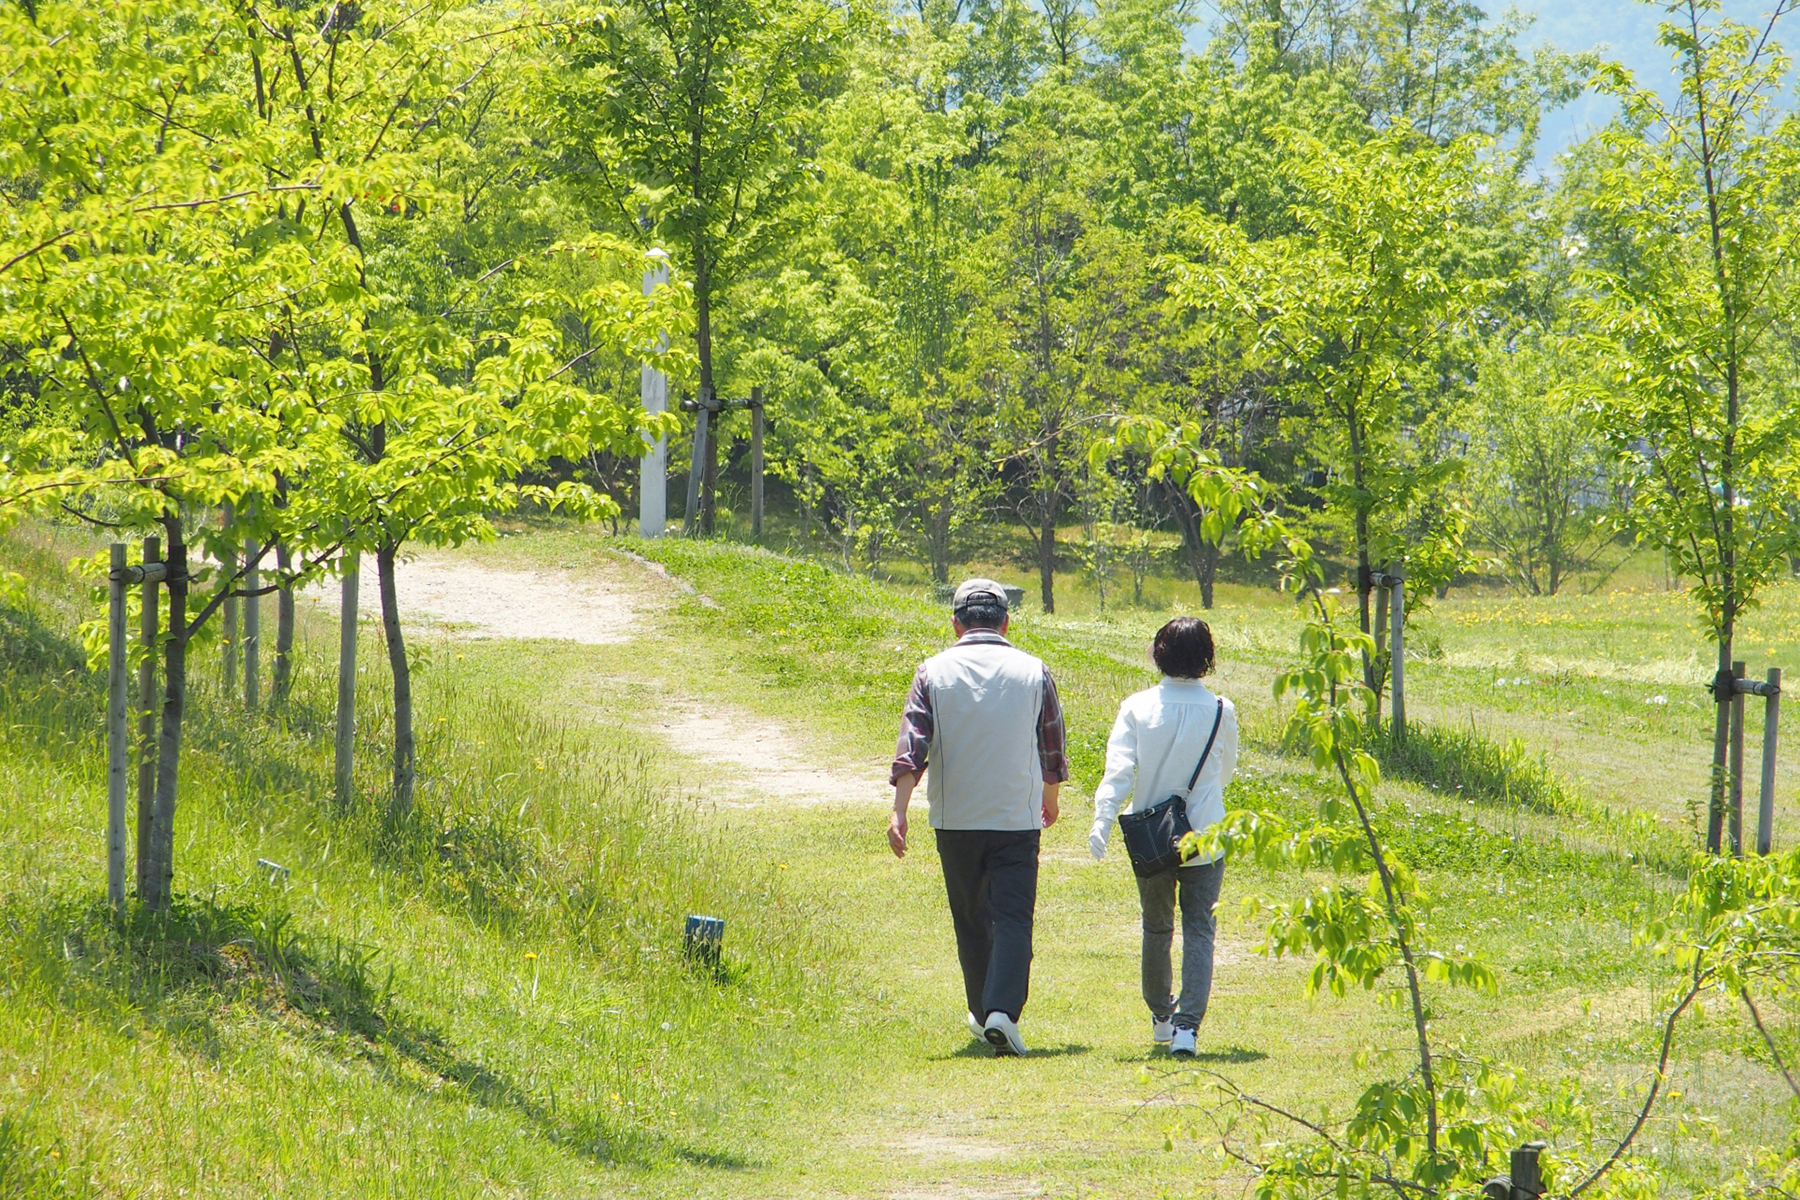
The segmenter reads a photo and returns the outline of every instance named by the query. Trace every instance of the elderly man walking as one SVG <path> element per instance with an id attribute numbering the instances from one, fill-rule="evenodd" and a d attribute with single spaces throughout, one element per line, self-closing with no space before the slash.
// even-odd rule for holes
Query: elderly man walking
<path id="1" fill-rule="evenodd" d="M 1018 1025 L 1028 992 L 1041 831 L 1058 819 L 1058 788 L 1068 775 L 1061 710 L 1053 680 L 1044 663 L 1007 642 L 1008 609 L 1003 586 L 986 579 L 970 579 L 956 590 L 952 604 L 956 644 L 920 664 L 906 700 L 891 778 L 895 791 L 888 841 L 897 858 L 907 854 L 908 807 L 919 778 L 926 773 L 929 820 L 936 838 L 964 981 L 970 1029 L 1003 1056 L 1026 1053 Z"/>

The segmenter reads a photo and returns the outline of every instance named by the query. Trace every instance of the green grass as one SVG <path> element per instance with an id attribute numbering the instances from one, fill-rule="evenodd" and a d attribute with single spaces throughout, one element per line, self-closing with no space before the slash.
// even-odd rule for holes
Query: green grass
<path id="1" fill-rule="evenodd" d="M 8 1120 L 7 1172 L 42 1179 L 49 1146 L 103 1194 L 343 1194 L 414 1196 L 581 1191 L 622 1186 L 615 1178 L 724 1170 L 756 1155 L 766 1095 L 793 1043 L 834 1012 L 840 946 L 768 868 L 744 863 L 656 760 L 620 732 L 526 702 L 457 661 L 449 644 L 427 645 L 420 679 L 425 786 L 414 819 L 396 826 L 379 816 L 383 671 L 364 671 L 359 751 L 368 801 L 340 813 L 329 799 L 330 749 L 320 652 L 308 646 L 287 720 L 247 721 L 198 685 L 177 831 L 179 908 L 164 922 L 135 912 L 122 928 L 95 904 L 104 818 L 99 693 L 72 643 L 67 589 L 45 563 L 68 545 L 7 546 L 41 584 L 29 604 L 0 611 L 1 772 L 14 786 L 0 823 L 0 1120 Z M 734 932 L 723 973 L 692 970 L 681 958 L 681 920 L 690 911 L 725 915 Z M 284 877 L 257 868 L 259 857 L 287 867 Z"/>
<path id="2" fill-rule="evenodd" d="M 901 863 L 885 850 L 882 775 L 912 667 L 948 639 L 947 617 L 920 581 L 880 586 L 819 565 L 729 545 L 626 540 L 548 526 L 459 553 L 470 567 L 557 568 L 632 584 L 647 598 L 636 638 L 616 646 L 459 640 L 420 630 L 421 815 L 400 827 L 380 820 L 383 657 L 364 646 L 361 805 L 343 814 L 329 803 L 329 629 L 314 630 L 286 721 L 248 721 L 200 688 L 179 851 L 184 907 L 164 925 L 115 924 L 95 905 L 100 839 L 98 693 L 68 639 L 84 599 L 58 579 L 75 541 L 39 532 L 0 548 L 42 582 L 5 623 L 0 771 L 21 783 L 0 830 L 0 1194 L 294 1194 L 762 1197 L 1200 1196 L 1237 1193 L 1244 1182 L 1188 1138 L 1204 1107 L 1150 1055 L 1137 983 L 1136 894 L 1120 861 L 1088 862 L 1081 788 L 1094 782 L 1117 699 L 1153 679 L 1143 650 L 1167 608 L 1021 614 L 1017 640 L 1052 662 L 1068 709 L 1077 784 L 1045 845 L 1027 1060 L 1000 1063 L 971 1048 L 930 839 Z M 1682 677 L 1683 610 L 1654 596 L 1611 650 L 1594 645 L 1605 609 L 1573 595 L 1528 608 L 1492 597 L 1451 597 L 1421 617 L 1413 708 L 1426 721 L 1381 791 L 1381 821 L 1431 893 L 1430 938 L 1484 954 L 1502 973 L 1500 998 L 1437 993 L 1436 1029 L 1451 1044 L 1517 1061 L 1535 1080 L 1579 1076 L 1598 1092 L 1607 1127 L 1623 1124 L 1669 970 L 1631 945 L 1630 929 L 1677 887 L 1686 827 L 1680 800 L 1609 783 L 1605 753 L 1673 762 L 1690 749 L 1687 717 L 1600 694 Z M 1260 957 L 1245 900 L 1301 894 L 1300 876 L 1234 868 L 1227 875 L 1219 974 L 1201 1060 L 1284 1104 L 1342 1107 L 1357 1086 L 1359 1050 L 1405 1044 L 1404 1017 L 1372 996 L 1307 1000 L 1302 963 Z M 1677 1102 L 1651 1131 L 1679 1192 L 1787 1134 L 1783 1093 L 1749 1024 L 1723 1004 L 1682 1035 Z M 1291 603 L 1261 588 L 1225 584 L 1212 618 L 1221 648 L 1220 682 L 1259 733 L 1230 792 L 1233 804 L 1304 815 L 1321 783 L 1272 747 L 1278 713 L 1267 687 L 1298 629 Z M 840 804 L 787 805 L 662 734 L 657 715 L 676 696 L 732 720 L 781 722 L 807 756 L 854 782 Z M 694 910 L 727 917 L 728 970 L 719 978 L 679 962 L 679 917 Z M 674 592 L 617 553 L 649 554 L 722 607 Z M 1537 737 L 1538 722 L 1587 730 L 1590 742 Z M 285 881 L 253 867 L 259 856 L 291 868 Z M 1153 595 L 1185 603 L 1169 579 Z"/>

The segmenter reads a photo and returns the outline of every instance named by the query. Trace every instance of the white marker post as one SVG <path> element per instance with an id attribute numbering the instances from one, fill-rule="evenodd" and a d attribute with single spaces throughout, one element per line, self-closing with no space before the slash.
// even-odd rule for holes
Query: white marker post
<path id="1" fill-rule="evenodd" d="M 667 513 L 667 439 L 661 438 L 649 446 L 640 461 L 640 535 L 647 538 L 661 537 L 665 533 Z M 664 373 L 645 363 L 641 368 L 640 392 L 643 408 L 648 413 L 661 413 L 667 410 L 667 380 Z M 643 276 L 643 292 L 647 296 L 668 282 L 669 274 L 666 264 L 646 270 Z M 668 348 L 666 333 L 660 340 L 659 351 Z"/>

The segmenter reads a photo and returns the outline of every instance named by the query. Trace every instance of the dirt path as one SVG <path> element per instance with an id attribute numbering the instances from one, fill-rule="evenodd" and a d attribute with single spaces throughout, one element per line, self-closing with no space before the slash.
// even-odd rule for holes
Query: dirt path
<path id="1" fill-rule="evenodd" d="M 646 613 L 677 600 L 679 585 L 666 574 L 638 564 L 604 559 L 581 568 L 502 569 L 446 556 L 426 556 L 399 564 L 395 589 L 407 628 L 473 639 L 546 639 L 598 645 L 626 644 L 643 635 Z M 708 767 L 708 793 L 729 808 L 770 803 L 815 804 L 850 801 L 868 805 L 886 785 L 885 775 L 878 767 L 853 771 L 817 766 L 785 726 L 714 700 L 665 691 L 656 706 L 656 719 L 642 725 L 678 753 Z M 359 616 L 363 622 L 379 621 L 380 600 L 374 572 L 364 572 L 360 579 Z M 336 618 L 338 593 L 335 587 L 306 593 L 303 601 Z"/>
<path id="2" fill-rule="evenodd" d="M 619 644 L 635 637 L 633 626 L 646 597 L 619 579 L 576 574 L 573 569 L 514 570 L 472 565 L 458 560 L 432 557 L 400 563 L 396 571 L 396 593 L 403 621 L 409 626 L 424 624 L 470 638 L 550 639 L 592 644 Z M 362 622 L 379 621 L 381 611 L 377 577 L 372 570 L 361 573 L 358 606 Z M 338 611 L 339 590 L 335 586 L 306 593 L 305 601 L 332 615 Z"/>

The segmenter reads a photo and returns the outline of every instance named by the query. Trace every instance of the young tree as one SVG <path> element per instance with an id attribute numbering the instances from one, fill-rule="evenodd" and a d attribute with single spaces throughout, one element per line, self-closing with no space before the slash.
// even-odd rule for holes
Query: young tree
<path id="1" fill-rule="evenodd" d="M 1476 532 L 1516 590 L 1527 595 L 1555 595 L 1572 577 L 1595 568 L 1619 536 L 1616 500 L 1604 446 L 1575 401 L 1580 370 L 1550 337 L 1523 329 L 1484 351 L 1466 427 L 1471 438 L 1469 482 L 1474 499 Z"/>
<path id="2" fill-rule="evenodd" d="M 684 251 L 694 302 L 698 386 L 703 394 L 715 394 L 714 306 L 727 286 L 792 230 L 790 201 L 814 178 L 801 128 L 810 109 L 833 85 L 852 26 L 850 11 L 824 0 L 629 0 L 583 27 L 569 48 L 568 70 L 558 82 L 559 138 L 572 170 L 593 173 L 599 205 L 625 228 L 642 223 Z M 716 439 L 705 448 L 708 480 L 697 527 L 708 534 L 713 528 Z"/>
<path id="3" fill-rule="evenodd" d="M 1382 564 L 1415 568 L 1432 564 L 1440 574 L 1447 556 L 1403 538 L 1409 510 L 1456 468 L 1429 440 L 1414 436 L 1442 401 L 1443 381 L 1437 372 L 1441 343 L 1456 334 L 1493 285 L 1458 273 L 1460 222 L 1479 177 L 1473 147 L 1465 141 L 1442 147 L 1398 126 L 1360 146 L 1334 147 L 1302 134 L 1291 140 L 1292 170 L 1302 196 L 1293 209 L 1300 231 L 1254 243 L 1238 228 L 1197 213 L 1194 229 L 1205 253 L 1180 269 L 1172 290 L 1177 299 L 1209 315 L 1223 335 L 1242 342 L 1251 360 L 1284 374 L 1291 423 L 1303 431 L 1319 460 L 1333 464 L 1337 475 L 1323 488 L 1328 507 L 1348 523 L 1361 630 L 1374 646 L 1373 577 Z M 1378 696 L 1383 665 L 1373 652 L 1365 662 L 1365 684 Z M 1453 525 L 1434 533 L 1455 541 L 1460 531 Z"/>
<path id="4" fill-rule="evenodd" d="M 316 243 L 336 247 L 351 275 L 336 288 L 337 311 L 292 304 L 281 343 L 269 355 L 283 366 L 284 399 L 323 413 L 337 436 L 331 455 L 307 462 L 309 487 L 287 493 L 302 531 L 341 530 L 339 540 L 375 556 L 383 632 L 393 687 L 392 814 L 402 816 L 412 809 L 416 772 L 410 668 L 398 605 L 395 567 L 409 541 L 448 545 L 492 535 L 491 518 L 529 497 L 585 516 L 608 512 L 612 503 L 583 486 L 523 487 L 521 473 L 552 458 L 577 461 L 596 446 L 615 453 L 641 452 L 646 424 L 634 401 L 592 393 L 580 366 L 588 360 L 652 355 L 660 330 L 679 328 L 681 313 L 667 311 L 679 288 L 642 296 L 639 253 L 605 236 L 559 243 L 556 227 L 520 220 L 521 200 L 504 175 L 517 150 L 502 135 L 499 155 L 484 154 L 484 131 L 504 124 L 523 101 L 519 84 L 541 68 L 522 35 L 481 10 L 457 11 L 444 3 L 427 21 L 365 6 L 318 28 L 273 15 L 252 26 L 250 51 L 255 77 L 279 80 L 255 108 L 279 155 L 269 166 L 280 173 L 352 178 L 377 162 L 390 173 L 325 214 Z M 558 259 L 597 264 L 598 269 L 556 269 Z"/>
<path id="5" fill-rule="evenodd" d="M 1760 29 L 1719 18 L 1716 2 L 1689 0 L 1673 4 L 1660 33 L 1680 72 L 1680 97 L 1668 105 L 1612 63 L 1605 81 L 1625 105 L 1624 119 L 1599 135 L 1599 162 L 1588 201 L 1594 222 L 1613 231 L 1630 253 L 1594 263 L 1581 276 L 1590 289 L 1588 343 L 1604 367 L 1605 380 L 1590 396 L 1632 486 L 1633 510 L 1639 526 L 1689 580 L 1717 648 L 1715 739 L 1708 834 L 1709 850 L 1721 849 L 1733 649 L 1739 616 L 1756 606 L 1761 588 L 1784 572 L 1799 533 L 1789 515 L 1800 486 L 1800 409 L 1784 403 L 1770 372 L 1774 333 L 1793 327 L 1793 274 L 1800 265 L 1800 224 L 1794 220 L 1792 184 L 1800 174 L 1800 123 L 1776 101 L 1787 63 L 1772 39 L 1775 23 L 1793 4 L 1783 2 Z"/>
<path id="6" fill-rule="evenodd" d="M 160 533 L 168 566 L 164 679 L 149 830 L 142 833 L 141 900 L 155 910 L 169 905 L 173 877 L 174 823 L 187 697 L 187 648 L 240 583 L 237 571 L 212 572 L 189 557 L 195 514 L 274 492 L 278 478 L 295 475 L 331 434 L 312 409 L 270 403 L 278 370 L 266 355 L 289 298 L 327 291 L 343 264 L 327 249 L 316 254 L 282 233 L 302 206 L 347 202 L 351 181 L 270 173 L 244 128 L 249 72 L 242 24 L 220 4 L 198 18 L 190 5 L 149 2 L 105 6 L 49 4 L 0 11 L 0 51 L 9 85 L 0 104 L 0 171 L 11 183 L 0 289 L 0 337 L 8 375 L 41 402 L 0 456 L 0 503 L 48 504 L 82 512 L 87 498 L 104 499 L 105 523 L 125 534 Z M 266 544 L 282 534 L 273 505 L 251 505 L 239 532 Z M 211 582 L 213 595 L 191 610 L 194 588 Z"/>
<path id="7" fill-rule="evenodd" d="M 38 503 L 98 497 L 119 529 L 162 534 L 169 568 L 165 679 L 144 901 L 155 909 L 169 904 L 189 645 L 276 545 L 291 557 L 271 589 L 315 575 L 346 546 L 393 550 L 420 527 L 450 537 L 480 534 L 488 512 L 526 494 L 512 481 L 523 464 L 621 434 L 636 419 L 576 388 L 559 353 L 565 337 L 541 305 L 523 305 L 500 330 L 415 318 L 370 265 L 365 230 L 421 212 L 459 135 L 444 115 L 458 106 L 508 31 L 435 12 L 372 3 L 297 27 L 293 10 L 158 2 L 112 6 L 49 5 L 0 13 L 13 85 L 0 105 L 0 151 L 9 178 L 31 181 L 12 207 L 0 294 L 0 338 L 9 372 L 43 399 L 38 415 L 5 450 L 0 500 Z M 635 286 L 593 290 L 583 311 L 605 345 L 640 354 L 652 317 Z M 218 571 L 191 561 L 194 536 L 222 563 L 233 546 L 254 543 L 262 552 Z M 401 727 L 396 737 L 396 807 L 410 802 L 411 742 Z M 194 520 L 229 501 L 239 514 L 227 541 Z M 384 561 L 384 618 L 397 636 L 390 561 Z M 404 649 L 395 657 L 397 702 L 405 698 Z M 567 489 L 555 498 L 592 508 L 597 498 Z"/>
<path id="8" fill-rule="evenodd" d="M 1080 168 L 1079 142 L 1066 130 L 1059 134 L 1052 111 L 1015 132 L 996 157 L 987 200 L 994 227 L 976 247 L 975 259 L 987 273 L 984 308 L 971 319 L 972 345 L 985 373 L 984 387 L 996 400 L 1001 454 L 1016 473 L 1020 512 L 1036 543 L 1041 603 L 1053 613 L 1058 524 L 1084 470 L 1096 409 L 1123 396 L 1133 366 L 1126 352 L 1149 307 L 1152 276 L 1142 245 L 1104 222 L 1092 206 Z"/>

